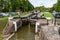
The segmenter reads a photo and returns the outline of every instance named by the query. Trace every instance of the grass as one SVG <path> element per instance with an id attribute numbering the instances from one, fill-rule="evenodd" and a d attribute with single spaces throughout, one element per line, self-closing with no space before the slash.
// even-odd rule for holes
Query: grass
<path id="1" fill-rule="evenodd" d="M 50 17 L 52 20 L 54 18 L 52 14 L 48 12 L 43 12 L 44 14 L 45 19 L 46 17 Z"/>
<path id="2" fill-rule="evenodd" d="M 4 18 L 0 18 L 0 40 L 3 40 L 3 37 L 2 32 L 8 20 L 8 17 L 2 17 Z"/>
<path id="3" fill-rule="evenodd" d="M 54 18 L 52 14 L 48 12 L 43 12 L 44 14 L 45 19 L 47 17 L 51 17 L 52 20 Z M 60 19 L 56 19 L 58 25 L 60 25 Z"/>
<path id="4" fill-rule="evenodd" d="M 8 17 L 3 17 L 5 18 L 0 18 L 0 28 L 2 27 L 3 28 L 6 24 L 8 20 Z M 2 29 L 0 29 L 0 30 L 1 30 Z"/>

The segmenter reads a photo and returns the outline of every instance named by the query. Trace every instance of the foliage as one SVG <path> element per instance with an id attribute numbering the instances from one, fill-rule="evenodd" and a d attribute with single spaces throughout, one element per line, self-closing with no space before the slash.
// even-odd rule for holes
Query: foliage
<path id="1" fill-rule="evenodd" d="M 56 12 L 60 12 L 60 0 L 57 0 L 59 1 L 55 4 L 54 4 L 52 8 L 45 8 L 44 6 L 38 7 L 35 9 L 42 11 L 49 12 L 53 12 L 54 9 Z"/>
<path id="2" fill-rule="evenodd" d="M 41 11 L 44 12 L 51 12 L 55 9 L 53 7 L 51 8 L 46 8 L 43 6 L 39 6 L 41 7 L 36 7 L 36 9 Z"/>
<path id="3" fill-rule="evenodd" d="M 0 5 L 1 5 L 0 9 L 1 7 L 0 11 L 7 12 L 9 12 L 17 10 L 25 11 L 29 11 L 34 9 L 33 5 L 27 0 L 4 0 L 6 1 L 2 0 L 0 2 L 1 2 Z M 3 9 L 3 7 L 4 7 L 4 8 Z"/>
<path id="4" fill-rule="evenodd" d="M 45 11 L 45 7 L 43 6 L 39 7 L 36 7 L 37 10 L 39 10 L 43 12 Z"/>
<path id="5" fill-rule="evenodd" d="M 5 18 L 0 18 L 0 40 L 3 40 L 3 36 L 2 32 L 8 20 L 8 17 L 3 17 Z"/>
<path id="6" fill-rule="evenodd" d="M 45 19 L 47 17 L 51 17 L 52 20 L 54 18 L 52 14 L 49 12 L 43 12 L 44 14 Z"/>
<path id="7" fill-rule="evenodd" d="M 58 0 L 58 1 L 54 6 L 55 11 L 60 12 L 60 0 Z"/>

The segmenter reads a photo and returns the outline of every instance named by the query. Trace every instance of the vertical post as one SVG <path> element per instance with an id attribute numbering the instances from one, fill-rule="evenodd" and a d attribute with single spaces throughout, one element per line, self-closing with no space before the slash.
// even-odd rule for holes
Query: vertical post
<path id="1" fill-rule="evenodd" d="M 36 22 L 35 31 L 37 34 L 37 24 Z"/>
<path id="2" fill-rule="evenodd" d="M 49 23 L 48 22 L 48 18 L 47 21 L 47 26 Z"/>
<path id="3" fill-rule="evenodd" d="M 30 24 L 29 22 L 28 28 L 28 32 L 30 35 Z"/>
<path id="4" fill-rule="evenodd" d="M 54 24 L 56 27 L 56 18 L 54 18 Z"/>
<path id="5" fill-rule="evenodd" d="M 57 21 L 55 17 L 55 25 L 57 25 Z"/>
<path id="6" fill-rule="evenodd" d="M 38 28 L 39 24 L 37 21 L 36 23 L 35 26 L 36 24 L 35 29 L 36 34 L 38 32 Z"/>
<path id="7" fill-rule="evenodd" d="M 16 22 L 12 22 L 14 23 L 15 31 L 16 33 L 17 29 L 17 23 Z"/>
<path id="8" fill-rule="evenodd" d="M 53 24 L 53 20 L 52 18 L 52 22 Z"/>

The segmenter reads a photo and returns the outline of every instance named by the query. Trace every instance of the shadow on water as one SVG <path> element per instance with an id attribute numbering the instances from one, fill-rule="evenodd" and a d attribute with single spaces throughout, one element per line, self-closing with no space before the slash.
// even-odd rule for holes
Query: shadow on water
<path id="1" fill-rule="evenodd" d="M 23 25 L 22 28 L 21 26 L 17 32 L 10 40 L 35 40 L 35 26 L 33 25 L 27 24 L 29 25 Z"/>

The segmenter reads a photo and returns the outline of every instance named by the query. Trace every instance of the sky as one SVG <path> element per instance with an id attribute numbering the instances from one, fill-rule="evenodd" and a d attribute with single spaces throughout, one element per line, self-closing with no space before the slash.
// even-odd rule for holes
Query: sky
<path id="1" fill-rule="evenodd" d="M 57 0 L 29 0 L 29 1 L 34 7 L 38 7 L 43 6 L 47 8 L 49 8 L 53 7 L 53 4 L 57 3 Z"/>

